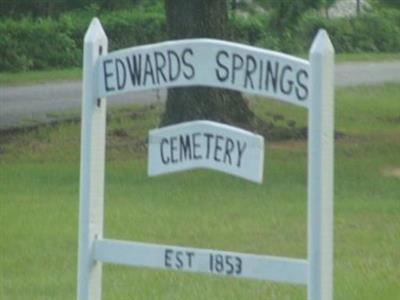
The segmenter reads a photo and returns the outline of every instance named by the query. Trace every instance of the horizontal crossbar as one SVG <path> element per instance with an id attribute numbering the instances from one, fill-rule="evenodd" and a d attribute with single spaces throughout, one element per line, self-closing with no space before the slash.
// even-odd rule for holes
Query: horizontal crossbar
<path id="1" fill-rule="evenodd" d="M 153 268 L 169 270 L 176 270 L 190 272 L 195 272 L 230 276 L 234 277 L 267 280 L 299 284 L 307 284 L 307 261 L 303 259 L 297 259 L 281 257 L 276 257 L 241 253 L 206 249 L 200 249 L 185 247 L 152 244 L 148 243 L 121 241 L 104 239 L 95 241 L 94 246 L 94 259 L 101 262 Z"/>

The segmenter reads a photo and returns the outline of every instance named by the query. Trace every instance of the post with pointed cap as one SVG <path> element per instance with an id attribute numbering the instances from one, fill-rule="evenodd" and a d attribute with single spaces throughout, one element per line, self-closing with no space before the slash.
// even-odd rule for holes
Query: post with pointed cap
<path id="1" fill-rule="evenodd" d="M 308 300 L 333 300 L 333 181 L 334 147 L 334 48 L 325 30 L 319 30 L 310 50 L 311 76 L 311 99 L 309 115 L 308 142 L 308 181 L 308 267 Z"/>
<path id="2" fill-rule="evenodd" d="M 78 300 L 101 300 L 101 286 L 102 266 L 100 262 L 96 262 L 93 258 L 93 244 L 95 240 L 102 238 L 103 230 L 104 181 L 105 147 L 106 103 L 105 99 L 97 98 L 96 77 L 96 66 L 98 57 L 107 52 L 108 48 L 108 41 L 104 31 L 98 19 L 94 17 L 84 37 L 83 78 L 82 109 L 81 138 L 80 195 L 79 232 L 78 267 L 78 272 L 77 295 Z"/>

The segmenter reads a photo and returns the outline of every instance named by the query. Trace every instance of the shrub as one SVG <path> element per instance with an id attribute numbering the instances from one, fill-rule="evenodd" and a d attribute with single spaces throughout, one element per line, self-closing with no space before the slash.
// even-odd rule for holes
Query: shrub
<path id="1" fill-rule="evenodd" d="M 255 45 L 259 44 L 263 39 L 265 39 L 268 28 L 268 19 L 264 16 L 257 15 L 252 17 L 247 17 L 235 16 L 230 19 L 230 25 L 232 33 L 232 37 L 235 41 L 248 44 Z"/>
<path id="2" fill-rule="evenodd" d="M 67 14 L 56 20 L 51 18 L 41 19 L 26 18 L 17 20 L 3 19 L 0 23 L 0 71 L 20 71 L 34 69 L 44 69 L 77 66 L 81 65 L 82 61 L 83 38 L 92 17 L 97 14 L 94 8 Z M 159 41 L 165 39 L 165 19 L 163 15 L 155 12 L 147 13 L 137 11 L 124 11 L 107 13 L 99 16 L 109 38 L 110 50 Z"/>
<path id="3" fill-rule="evenodd" d="M 29 56 L 21 48 L 20 44 L 16 38 L 11 34 L 14 29 L 10 22 L 4 22 L 0 24 L 0 71 L 11 70 L 11 71 L 22 70 L 30 69 L 33 64 Z"/>
<path id="4" fill-rule="evenodd" d="M 77 66 L 81 65 L 82 61 L 83 38 L 92 17 L 99 16 L 109 40 L 110 51 L 117 49 L 161 41 L 167 38 L 165 17 L 161 6 L 154 6 L 121 11 L 101 12 L 97 6 L 91 6 L 85 9 L 66 14 L 57 19 L 39 19 L 25 18 L 17 20 L 7 19 L 0 19 L 0 71 L 15 71 Z M 243 43 L 260 46 L 274 50 L 297 54 L 307 52 L 314 37 L 319 28 L 325 28 L 328 32 L 334 45 L 336 52 L 397 52 L 400 48 L 400 11 L 393 9 L 385 9 L 364 14 L 359 17 L 338 19 L 327 19 L 316 12 L 310 12 L 304 15 L 296 28 L 273 32 L 269 15 L 258 14 L 246 17 L 238 15 L 234 16 L 230 19 L 233 40 Z"/>
<path id="5" fill-rule="evenodd" d="M 164 15 L 155 13 L 144 13 L 140 12 L 121 12 L 108 14 L 101 18 L 106 33 L 109 38 L 110 51 L 112 50 L 161 41 L 166 39 L 166 33 L 165 29 L 166 27 Z"/>
<path id="6" fill-rule="evenodd" d="M 307 44 L 309 45 L 314 37 L 319 28 L 325 28 L 329 34 L 337 53 L 346 52 L 398 52 L 400 48 L 400 12 L 396 10 L 383 10 L 364 14 L 358 17 L 337 19 L 326 19 L 314 13 L 305 15 L 299 26 L 298 35 L 304 37 L 302 47 L 307 49 Z"/>
<path id="7" fill-rule="evenodd" d="M 73 66 L 77 65 L 80 57 L 80 53 L 74 41 L 70 36 L 69 28 L 64 24 L 48 19 L 41 19 L 34 21 L 28 18 L 17 21 L 11 20 L 4 20 L 0 26 L 0 70 L 13 70 L 11 71 L 34 69 L 44 69 L 52 67 Z"/>

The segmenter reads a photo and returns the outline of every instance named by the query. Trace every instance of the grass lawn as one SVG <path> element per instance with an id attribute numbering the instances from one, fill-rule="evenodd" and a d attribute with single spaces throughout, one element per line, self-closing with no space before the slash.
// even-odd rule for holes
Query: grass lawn
<path id="1" fill-rule="evenodd" d="M 59 81 L 80 80 L 82 76 L 82 72 L 81 68 L 68 68 L 66 69 L 42 70 L 19 72 L 0 72 L 0 85 L 5 86 L 10 86 L 31 85 L 44 83 L 52 81 Z"/>
<path id="2" fill-rule="evenodd" d="M 109 110 L 108 121 L 105 220 L 105 237 L 112 238 L 303 258 L 306 254 L 306 160 L 307 152 L 305 140 L 266 141 L 266 150 L 264 182 L 260 185 L 212 171 L 194 171 L 153 178 L 147 178 L 146 134 L 148 130 L 157 126 L 162 107 L 156 106 L 143 107 L 133 106 Z M 335 249 L 334 292 L 336 300 L 394 300 L 400 297 L 400 103 L 400 85 L 392 85 L 339 89 L 336 95 L 336 130 L 343 135 L 335 144 Z M 0 300 L 75 299 L 76 285 L 80 124 L 71 122 L 50 126 L 43 126 L 29 132 L 0 133 Z M 203 275 L 106 265 L 104 269 L 103 299 L 166 299 L 210 300 L 215 299 L 306 299 L 306 287 L 267 282 L 225 278 Z M 300 128 L 306 124 L 306 110 L 272 101 L 255 100 L 252 105 L 258 116 L 264 119 L 276 119 L 276 126 L 286 126 L 290 123 Z"/>
<path id="3" fill-rule="evenodd" d="M 400 60 L 400 53 L 386 53 L 379 52 L 375 53 L 341 53 L 336 55 L 336 62 L 353 62 L 351 61 L 358 62 L 366 61 L 371 62 L 380 62 L 387 61 Z"/>

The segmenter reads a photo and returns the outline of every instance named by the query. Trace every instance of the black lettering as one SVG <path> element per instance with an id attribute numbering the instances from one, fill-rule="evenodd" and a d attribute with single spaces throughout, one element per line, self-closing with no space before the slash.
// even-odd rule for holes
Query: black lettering
<path id="1" fill-rule="evenodd" d="M 277 62 L 275 62 L 275 68 L 273 71 L 271 61 L 267 61 L 266 70 L 265 85 L 265 89 L 269 91 L 270 89 L 270 83 L 272 80 L 272 87 L 274 92 L 278 91 L 277 90 L 277 82 L 279 70 L 279 63 Z"/>
<path id="2" fill-rule="evenodd" d="M 201 144 L 199 144 L 196 140 L 197 137 L 201 135 L 201 133 L 194 133 L 192 134 L 193 150 L 193 158 L 196 160 L 202 159 L 202 156 L 197 152 L 198 150 L 196 149 L 200 148 Z"/>
<path id="3" fill-rule="evenodd" d="M 185 48 L 183 51 L 182 55 L 182 59 L 183 65 L 189 69 L 189 73 L 186 73 L 184 70 L 183 73 L 184 77 L 188 80 L 192 79 L 195 75 L 195 70 L 193 64 L 189 63 L 186 59 L 186 54 L 191 54 L 189 55 L 193 56 L 193 50 L 190 48 Z"/>
<path id="4" fill-rule="evenodd" d="M 234 266 L 232 260 L 235 257 L 233 257 L 229 255 L 225 256 L 225 262 L 228 268 L 226 270 L 226 274 L 229 275 L 233 274 L 234 270 Z"/>
<path id="5" fill-rule="evenodd" d="M 240 257 L 236 256 L 217 254 L 211 254 L 210 252 L 209 257 L 209 268 L 210 272 L 215 273 L 223 273 L 227 275 L 234 275 L 232 274 L 238 275 L 242 273 L 242 261 Z"/>
<path id="6" fill-rule="evenodd" d="M 164 264 L 166 268 L 172 268 L 171 259 L 171 255 L 173 252 L 173 250 L 171 249 L 165 249 L 164 260 Z"/>
<path id="7" fill-rule="evenodd" d="M 153 86 L 155 84 L 155 80 L 153 66 L 151 60 L 151 56 L 148 54 L 146 54 L 145 59 L 144 76 L 143 85 L 146 85 L 147 80 L 148 76 L 150 76 L 152 81 Z"/>
<path id="8" fill-rule="evenodd" d="M 251 88 L 254 89 L 254 85 L 251 76 L 256 70 L 257 63 L 254 57 L 250 55 L 247 55 L 246 58 L 246 63 L 245 70 L 246 68 L 244 84 L 244 88 L 247 88 L 248 82 L 250 82 Z"/>
<path id="9" fill-rule="evenodd" d="M 177 140 L 177 139 L 176 135 L 175 137 L 170 138 L 170 152 L 171 156 L 170 156 L 172 164 L 173 163 L 177 163 L 178 161 L 178 160 L 174 155 L 177 149 L 178 149 L 176 144 Z"/>
<path id="10" fill-rule="evenodd" d="M 237 70 L 238 71 L 242 68 L 244 64 L 244 60 L 243 59 L 240 55 L 236 54 L 233 54 L 232 63 L 232 72 L 231 83 L 234 84 L 235 82 L 235 78 Z"/>
<path id="11" fill-rule="evenodd" d="M 112 59 L 108 59 L 103 61 L 104 78 L 105 82 L 105 89 L 107 92 L 116 90 L 115 89 L 115 87 L 110 87 L 109 85 L 108 78 L 112 76 L 113 74 L 114 73 L 107 72 L 107 65 L 110 63 L 112 63 Z"/>
<path id="12" fill-rule="evenodd" d="M 189 134 L 184 136 L 180 135 L 179 137 L 180 145 L 180 160 L 182 163 L 182 160 L 192 159 L 191 143 Z"/>
<path id="13" fill-rule="evenodd" d="M 117 58 L 116 58 L 115 62 L 116 66 L 116 76 L 117 86 L 118 90 L 122 90 L 125 86 L 126 82 L 126 69 L 124 63 L 121 59 Z"/>
<path id="14" fill-rule="evenodd" d="M 260 69 L 259 76 L 258 89 L 261 90 L 262 88 L 262 83 L 264 71 L 264 62 L 263 60 L 259 60 L 259 71 Z"/>
<path id="15" fill-rule="evenodd" d="M 183 263 L 182 258 L 183 252 L 179 251 L 177 251 L 176 254 L 176 268 L 180 269 L 183 268 Z"/>
<path id="16" fill-rule="evenodd" d="M 223 50 L 219 50 L 216 56 L 216 61 L 219 67 L 223 69 L 224 73 L 222 74 L 219 72 L 223 70 L 220 70 L 216 68 L 215 70 L 217 78 L 220 82 L 225 82 L 229 77 L 229 68 L 225 65 L 222 63 L 220 59 L 222 55 L 226 57 L 227 58 L 229 58 L 229 54 L 225 51 Z"/>
<path id="17" fill-rule="evenodd" d="M 132 55 L 132 63 L 128 56 L 126 59 L 127 63 L 132 85 L 134 86 L 139 85 L 140 87 L 141 83 L 141 66 L 142 56 L 139 54 L 138 56 L 134 55 Z"/>
<path id="18" fill-rule="evenodd" d="M 170 161 L 170 159 L 169 158 L 164 156 L 164 144 L 169 144 L 168 139 L 164 138 L 162 138 L 160 145 L 160 150 L 161 158 L 162 162 L 164 165 L 169 163 Z"/>
<path id="19" fill-rule="evenodd" d="M 220 254 L 216 254 L 215 257 L 215 271 L 219 273 L 223 272 L 224 270 L 223 260 L 223 256 Z"/>
<path id="20" fill-rule="evenodd" d="M 234 148 L 234 141 L 230 138 L 229 137 L 226 139 L 225 146 L 225 151 L 223 161 L 224 165 L 226 162 L 228 158 L 229 161 L 229 165 L 233 164 L 232 163 L 231 158 L 231 154 Z"/>
<path id="21" fill-rule="evenodd" d="M 156 72 L 156 76 L 157 84 L 160 84 L 160 77 L 165 81 L 163 82 L 167 82 L 167 79 L 164 73 L 164 69 L 166 65 L 166 59 L 163 53 L 161 52 L 155 51 L 154 54 L 155 66 Z"/>
<path id="22" fill-rule="evenodd" d="M 242 261 L 240 257 L 235 257 L 236 259 L 236 273 L 237 275 L 241 274 L 242 270 Z"/>
<path id="23" fill-rule="evenodd" d="M 207 133 L 202 134 L 206 137 L 207 150 L 206 154 L 206 158 L 209 159 L 210 153 L 210 142 L 211 138 L 215 137 L 212 135 L 214 134 Z"/>
<path id="24" fill-rule="evenodd" d="M 290 79 L 285 81 L 285 75 L 287 71 L 292 72 L 292 67 L 289 65 L 285 65 L 282 70 L 280 77 L 280 88 L 283 93 L 287 95 L 291 94 L 293 89 L 293 81 L 291 80 Z M 285 82 L 287 83 L 286 88 L 285 87 Z"/>
<path id="25" fill-rule="evenodd" d="M 307 85 L 303 82 L 302 81 L 302 77 L 306 80 L 309 78 L 308 73 L 303 69 L 302 69 L 298 71 L 296 77 L 297 85 L 300 86 L 295 88 L 297 98 L 301 101 L 305 100 L 308 96 L 308 89 Z M 303 92 L 300 91 L 303 90 Z"/>
<path id="26" fill-rule="evenodd" d="M 191 268 L 192 266 L 192 258 L 194 257 L 195 253 L 193 252 L 186 252 L 186 253 L 188 260 L 188 267 Z"/>
<path id="27" fill-rule="evenodd" d="M 245 141 L 241 147 L 241 145 L 239 139 L 237 142 L 238 154 L 238 156 L 237 167 L 239 167 L 240 169 L 241 163 L 242 156 L 247 146 L 247 144 Z"/>
<path id="28" fill-rule="evenodd" d="M 167 52 L 169 71 L 169 80 L 170 82 L 175 81 L 179 77 L 181 70 L 180 60 L 178 55 L 173 51 L 172 50 L 168 50 Z M 174 67 L 173 69 L 174 63 L 176 66 L 176 71 L 174 74 Z"/>
<path id="29" fill-rule="evenodd" d="M 218 162 L 219 162 L 222 160 L 218 157 L 218 153 L 222 150 L 221 144 L 220 143 L 223 138 L 222 136 L 218 135 L 216 135 L 216 138 L 214 152 L 214 160 Z"/>

